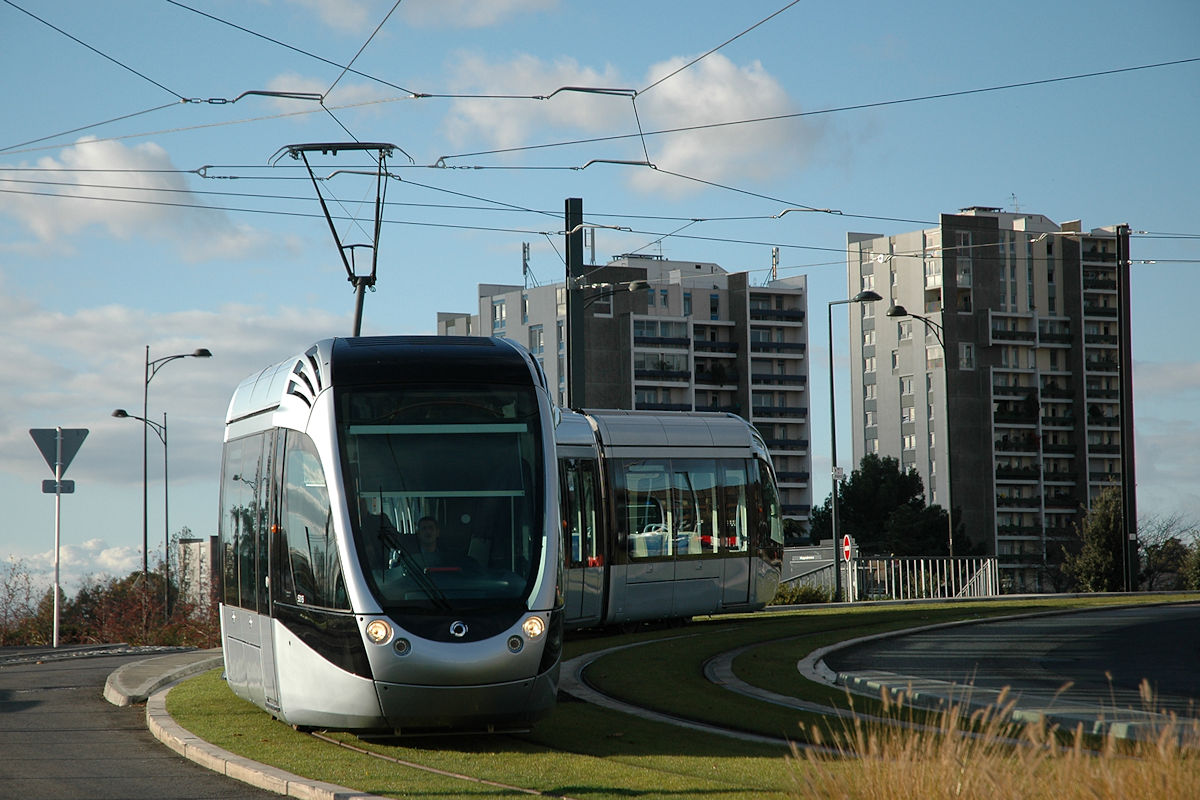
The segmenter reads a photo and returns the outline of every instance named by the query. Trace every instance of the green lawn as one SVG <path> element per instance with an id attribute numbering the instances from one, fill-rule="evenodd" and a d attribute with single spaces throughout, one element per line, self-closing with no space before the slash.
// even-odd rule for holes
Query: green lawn
<path id="1" fill-rule="evenodd" d="M 276 721 L 257 708 L 234 697 L 216 670 L 178 685 L 168 696 L 168 711 L 186 730 L 227 750 L 304 776 L 386 796 L 454 798 L 518 796 L 517 792 L 418 769 L 414 764 L 553 795 L 602 800 L 609 798 L 783 798 L 811 792 L 813 775 L 849 775 L 845 761 L 819 765 L 790 757 L 788 747 L 763 745 L 645 720 L 565 698 L 530 734 L 366 741 L 349 734 L 333 734 L 339 741 L 386 755 L 395 761 L 383 761 L 314 740 Z M 1061 600 L 1015 601 L 889 606 L 823 606 L 776 613 L 700 619 L 683 628 L 640 632 L 623 636 L 581 636 L 567 641 L 566 658 L 634 642 L 639 645 L 600 657 L 587 671 L 589 682 L 609 694 L 674 715 L 801 742 L 813 727 L 829 728 L 822 719 L 722 690 L 705 680 L 702 667 L 709 657 L 738 648 L 748 648 L 733 662 L 736 676 L 758 687 L 806 701 L 847 705 L 843 691 L 806 681 L 796 672 L 796 662 L 815 648 L 865 635 L 945 621 L 1128 602 L 1126 598 L 1073 598 Z M 880 704 L 855 699 L 855 710 L 878 713 Z"/>

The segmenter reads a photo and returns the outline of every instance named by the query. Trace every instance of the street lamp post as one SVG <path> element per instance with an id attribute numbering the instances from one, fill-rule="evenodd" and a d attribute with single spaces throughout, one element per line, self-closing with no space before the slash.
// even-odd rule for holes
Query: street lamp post
<path id="1" fill-rule="evenodd" d="M 951 452 L 948 378 L 949 374 L 949 356 L 946 351 L 943 326 L 925 316 L 909 313 L 903 305 L 892 305 L 885 314 L 889 317 L 900 318 L 906 317 L 920 320 L 928 330 L 932 332 L 943 352 L 943 368 L 946 372 L 947 379 L 945 423 L 945 429 L 944 436 L 947 455 L 945 465 L 946 485 L 946 505 L 948 524 L 948 551 L 950 558 L 954 557 L 953 535 L 954 531 L 951 479 Z"/>
<path id="2" fill-rule="evenodd" d="M 832 497 L 831 502 L 831 526 L 833 542 L 835 574 L 835 601 L 841 600 L 841 569 L 839 533 L 838 466 L 836 435 L 836 406 L 834 372 L 834 360 L 832 310 L 834 305 L 868 302 L 875 302 L 883 299 L 877 292 L 865 290 L 848 299 L 828 302 L 829 372 L 830 408 Z"/>
<path id="3" fill-rule="evenodd" d="M 149 345 L 146 345 L 145 352 L 144 388 L 143 397 L 143 416 L 133 418 L 143 420 L 143 580 L 147 580 L 148 574 L 148 431 L 153 424 L 148 421 L 148 388 L 152 379 L 165 364 L 175 360 L 191 357 L 200 358 L 209 358 L 212 354 L 207 348 L 199 348 L 190 353 L 172 355 L 151 361 Z M 169 546 L 165 556 L 169 563 Z"/>
<path id="4" fill-rule="evenodd" d="M 127 418 L 141 421 L 145 427 L 153 430 L 160 439 L 164 448 L 164 589 L 164 615 L 168 620 L 170 615 L 169 600 L 169 560 L 170 548 L 169 525 L 169 491 L 168 468 L 168 440 L 167 413 L 163 412 L 163 420 L 161 424 L 143 417 L 131 415 L 124 409 L 117 409 L 112 412 L 112 416 L 116 418 Z"/>

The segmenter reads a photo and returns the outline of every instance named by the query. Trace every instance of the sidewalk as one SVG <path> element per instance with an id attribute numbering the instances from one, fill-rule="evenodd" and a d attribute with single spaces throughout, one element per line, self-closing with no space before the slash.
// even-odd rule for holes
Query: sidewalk
<path id="1" fill-rule="evenodd" d="M 104 698 L 114 705 L 125 706 L 145 702 L 147 727 L 158 740 L 182 756 L 206 768 L 255 787 L 302 800 L 387 800 L 377 796 L 344 787 L 312 780 L 249 760 L 199 739 L 178 725 L 166 711 L 166 694 L 171 685 L 192 676 L 223 665 L 222 651 L 218 649 L 199 650 L 154 657 L 122 666 L 107 677 Z"/>

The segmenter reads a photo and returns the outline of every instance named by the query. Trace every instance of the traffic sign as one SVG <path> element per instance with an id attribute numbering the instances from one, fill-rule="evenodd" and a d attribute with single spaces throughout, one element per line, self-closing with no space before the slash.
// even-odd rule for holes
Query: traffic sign
<path id="1" fill-rule="evenodd" d="M 844 535 L 842 543 L 842 547 L 844 559 L 847 562 L 851 560 L 851 540 L 849 535 Z"/>
<path id="2" fill-rule="evenodd" d="M 57 481 L 52 479 L 50 480 L 43 480 L 42 485 L 42 493 L 49 494 L 65 494 L 74 493 L 75 489 L 75 482 L 72 480 L 65 480 Z"/>
<path id="3" fill-rule="evenodd" d="M 51 470 L 55 472 L 56 478 L 61 479 L 67 468 L 80 448 L 89 431 L 84 429 L 51 428 L 53 429 L 30 429 L 30 434 Z M 58 448 L 60 432 L 61 432 L 61 465 L 58 464 Z"/>

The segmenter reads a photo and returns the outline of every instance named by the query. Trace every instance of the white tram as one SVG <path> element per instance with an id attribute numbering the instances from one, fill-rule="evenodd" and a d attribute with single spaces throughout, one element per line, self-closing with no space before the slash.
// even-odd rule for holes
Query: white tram
<path id="1" fill-rule="evenodd" d="M 552 709 L 557 690 L 563 630 L 759 609 L 772 599 L 779 582 L 783 543 L 779 500 L 768 452 L 755 428 L 735 414 L 565 411 L 551 407 L 542 371 L 526 350 L 503 339 L 452 337 L 359 337 L 328 340 L 244 380 L 232 397 L 226 421 L 220 504 L 221 624 L 227 682 L 235 693 L 296 727 L 391 732 L 524 729 Z"/>
<path id="2" fill-rule="evenodd" d="M 221 624 L 227 682 L 235 693 L 297 727 L 394 731 L 524 728 L 551 709 L 556 696 L 563 625 L 558 495 L 551 407 L 542 372 L 526 351 L 503 340 L 447 337 L 358 337 L 323 340 L 299 356 L 263 370 L 238 386 L 227 414 L 221 488 Z M 427 548 L 430 527 L 437 529 L 435 548 Z"/>

